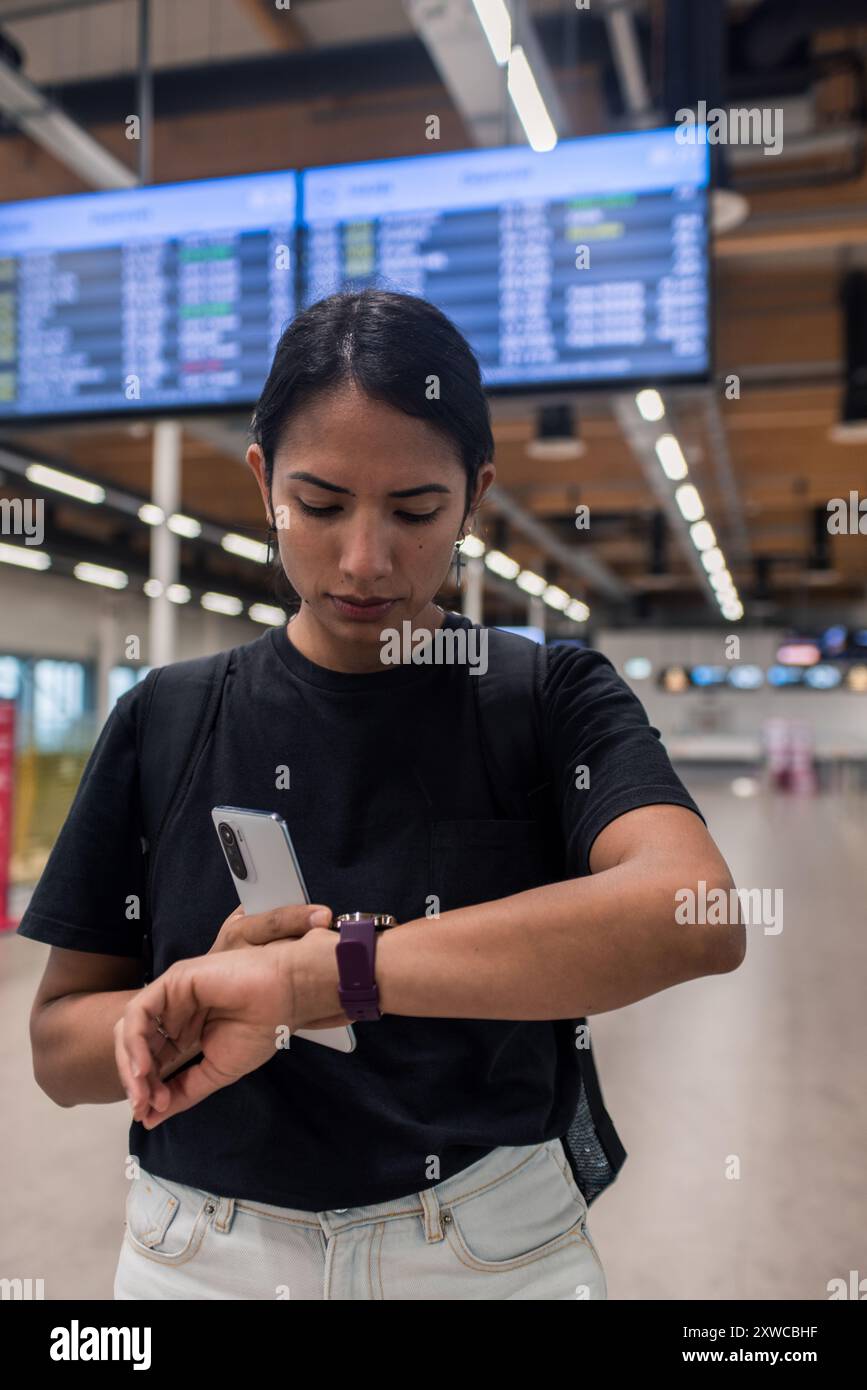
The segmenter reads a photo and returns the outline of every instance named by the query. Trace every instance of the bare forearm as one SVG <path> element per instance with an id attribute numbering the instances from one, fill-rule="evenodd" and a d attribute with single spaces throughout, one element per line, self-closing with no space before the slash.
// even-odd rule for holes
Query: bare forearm
<path id="1" fill-rule="evenodd" d="M 735 966 L 738 928 L 679 925 L 675 920 L 675 882 L 629 863 L 580 879 L 564 881 L 479 905 L 443 913 L 439 919 L 418 919 L 381 934 L 377 948 L 376 973 L 383 1012 L 412 1016 L 533 1020 L 583 1017 L 620 1008 L 680 982 Z"/>
<path id="2" fill-rule="evenodd" d="M 67 995 L 52 1001 L 44 1006 L 32 1031 L 34 1068 L 38 1084 L 57 1104 L 66 1107 L 82 1104 L 108 1103 L 127 1099 L 115 1063 L 114 1027 L 130 1000 L 139 993 L 137 989 Z M 164 1077 L 197 1053 L 190 1051 L 182 1056 L 173 1052 L 160 1067 L 160 1075 Z"/>

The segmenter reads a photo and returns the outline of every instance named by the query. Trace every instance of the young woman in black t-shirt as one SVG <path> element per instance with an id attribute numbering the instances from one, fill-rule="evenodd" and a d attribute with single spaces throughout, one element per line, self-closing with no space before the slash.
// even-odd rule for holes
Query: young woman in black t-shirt
<path id="1" fill-rule="evenodd" d="M 410 622 L 413 634 L 435 635 L 446 617 L 435 598 L 495 476 L 489 412 L 476 360 L 462 335 L 435 307 L 415 297 L 370 290 L 331 296 L 298 315 L 283 334 L 255 413 L 248 455 L 278 552 L 278 574 L 298 598 L 284 636 L 309 673 L 382 678 L 384 633 Z M 502 1144 L 441 1180 L 436 1142 L 413 1156 L 419 1182 L 387 1199 L 315 1211 L 178 1181 L 165 1171 L 134 1170 L 115 1292 L 117 1298 L 605 1298 L 605 1276 L 587 1231 L 587 1207 L 560 1140 L 539 1136 L 533 1143 Z M 640 745 L 654 749 L 646 764 L 619 761 L 616 719 L 590 748 L 612 779 L 591 787 L 597 806 L 583 870 L 558 882 L 485 901 L 401 923 L 376 937 L 375 978 L 383 1021 L 357 1024 L 359 1054 L 369 1033 L 393 1019 L 421 1032 L 434 1021 L 567 1020 L 616 1009 L 680 982 L 737 967 L 745 952 L 742 926 L 677 925 L 674 894 L 690 884 L 729 888 L 729 871 L 641 713 Z M 311 907 L 254 916 L 231 912 L 204 953 L 177 960 L 144 989 L 134 960 L 55 947 L 34 1007 L 34 1060 L 39 1083 L 64 1105 L 129 1096 L 134 1119 L 150 1132 L 251 1078 L 275 1059 L 275 1031 L 334 1027 L 349 1021 L 340 1001 L 335 931 L 311 921 Z M 490 1068 L 485 1098 L 522 1131 L 522 1095 L 499 1089 L 494 1061 L 468 1048 L 462 1066 Z M 367 1081 L 385 1120 L 401 1054 L 386 1053 Z M 465 1128 L 468 1149 L 483 1118 L 457 1096 L 451 1124 Z M 613 673 L 597 700 L 589 699 L 578 723 L 598 718 L 600 705 L 623 698 Z M 319 1129 L 341 1125 L 324 1093 Z M 413 1060 L 426 1073 L 442 1065 L 435 1048 Z M 570 788 L 571 767 L 553 768 L 555 784 Z M 389 912 L 389 903 L 358 902 L 356 909 Z M 245 1137 L 235 1132 L 225 1139 L 235 1152 Z M 275 1152 L 273 1165 L 296 1159 Z"/>

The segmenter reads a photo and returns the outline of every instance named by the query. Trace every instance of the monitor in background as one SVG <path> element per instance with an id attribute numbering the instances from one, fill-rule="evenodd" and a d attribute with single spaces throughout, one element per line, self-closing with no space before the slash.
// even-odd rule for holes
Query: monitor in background
<path id="1" fill-rule="evenodd" d="M 307 170 L 302 176 L 301 296 L 304 306 L 341 288 L 373 285 L 414 293 L 434 303 L 456 323 L 478 355 L 486 387 L 513 389 L 705 377 L 709 370 L 708 145 L 679 143 L 673 128 L 567 140 L 541 155 L 524 146 L 443 153 Z"/>
<path id="2" fill-rule="evenodd" d="M 281 330 L 295 314 L 296 176 L 290 171 L 66 196 L 0 205 L 0 422 L 35 417 L 233 406 L 250 406 L 261 392 Z"/>

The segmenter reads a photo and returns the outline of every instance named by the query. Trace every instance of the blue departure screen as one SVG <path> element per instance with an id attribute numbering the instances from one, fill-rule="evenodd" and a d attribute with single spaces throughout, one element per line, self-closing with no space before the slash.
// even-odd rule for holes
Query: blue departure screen
<path id="1" fill-rule="evenodd" d="M 292 171 L 51 198 L 0 206 L 0 419 L 51 415 L 250 404 L 261 390 L 281 330 L 295 313 L 296 176 Z"/>
<path id="2" fill-rule="evenodd" d="M 342 287 L 372 285 L 409 291 L 432 301 L 456 323 L 479 356 L 486 385 L 504 387 L 698 377 L 709 371 L 707 144 L 682 144 L 671 129 L 563 141 L 541 155 L 524 146 L 440 154 L 310 170 L 302 177 L 302 298 L 305 305 Z"/>
<path id="3" fill-rule="evenodd" d="M 707 145 L 680 143 L 675 128 L 565 141 L 543 155 L 521 146 L 245 176 L 0 204 L 0 421 L 128 412 L 252 407 L 262 389 L 280 333 L 297 309 L 338 289 L 373 284 L 429 298 L 454 320 L 478 355 L 487 387 L 513 389 L 697 378 L 709 372 Z"/>

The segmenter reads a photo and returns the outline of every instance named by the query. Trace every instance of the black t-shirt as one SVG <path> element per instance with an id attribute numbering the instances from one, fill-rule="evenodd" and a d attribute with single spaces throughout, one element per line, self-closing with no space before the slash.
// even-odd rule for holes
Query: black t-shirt
<path id="1" fill-rule="evenodd" d="M 314 664 L 295 649 L 282 625 L 234 649 L 214 727 L 182 804 L 165 824 L 155 862 L 152 927 L 155 975 L 177 960 L 206 952 L 238 900 L 210 816 L 212 806 L 223 804 L 280 812 L 289 828 L 311 898 L 340 911 L 390 911 L 400 923 L 425 916 L 436 893 L 441 911 L 510 895 L 547 880 L 528 872 L 526 823 L 499 819 L 481 752 L 467 664 L 397 665 L 374 673 L 344 674 Z M 300 1038 L 252 1073 L 149 1132 L 133 1123 L 129 1148 L 152 1173 L 223 1195 L 315 1211 L 377 1203 L 428 1187 L 431 1157 L 439 1158 L 438 1180 L 445 1179 L 502 1145 L 527 1145 L 564 1135 L 575 1112 L 580 1083 L 570 1022 L 385 1017 L 355 1026 L 357 1050 L 347 1055 Z M 145 923 L 130 916 L 129 902 L 145 893 L 136 739 L 142 689 L 139 685 L 121 696 L 99 735 L 69 813 L 17 931 L 62 948 L 139 957 Z M 612 820 L 636 806 L 677 803 L 701 814 L 678 778 L 640 703 L 600 652 L 552 646 L 543 694 L 544 743 L 554 780 L 567 856 L 560 878 L 589 874 L 588 856 L 595 837 Z M 446 626 L 469 626 L 469 619 L 449 612 Z"/>

